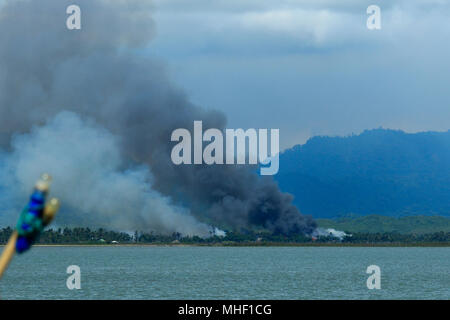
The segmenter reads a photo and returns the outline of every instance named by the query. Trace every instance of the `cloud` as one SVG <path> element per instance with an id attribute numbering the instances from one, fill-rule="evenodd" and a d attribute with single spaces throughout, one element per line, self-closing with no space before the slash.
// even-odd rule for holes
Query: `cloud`
<path id="1" fill-rule="evenodd" d="M 413 132 L 427 130 L 448 130 L 448 124 L 442 119 L 448 119 L 450 98 L 444 84 L 449 82 L 450 70 L 448 39 L 450 35 L 450 3 L 446 1 L 404 0 L 396 1 L 376 1 L 381 8 L 382 30 L 372 32 L 366 28 L 367 8 L 374 1 L 193 1 L 187 5 L 180 0 L 155 1 L 157 34 L 148 49 L 149 54 L 168 58 L 171 74 L 195 102 L 204 106 L 215 107 L 227 113 L 230 125 L 234 127 L 279 127 L 282 148 L 303 142 L 313 134 L 344 135 L 382 126 Z"/>
<path id="2" fill-rule="evenodd" d="M 188 7 L 185 2 L 175 0 L 155 2 L 156 13 L 159 35 L 157 39 L 158 47 L 164 54 L 180 56 L 184 54 L 215 54 L 246 53 L 250 51 L 254 54 L 265 54 L 264 50 L 274 45 L 282 47 L 277 53 L 288 47 L 316 49 L 340 48 L 345 50 L 347 46 L 372 49 L 375 42 L 378 46 L 403 38 L 415 30 L 442 32 L 450 30 L 450 22 L 445 18 L 450 11 L 450 4 L 440 1 L 381 1 L 377 3 L 382 9 L 383 36 L 375 37 L 375 33 L 370 34 L 366 27 L 367 7 L 373 3 L 369 1 L 249 1 L 190 1 Z M 272 54 L 274 50 L 267 50 L 266 54 Z M 439 30 L 434 29 L 436 25 L 440 25 Z"/>

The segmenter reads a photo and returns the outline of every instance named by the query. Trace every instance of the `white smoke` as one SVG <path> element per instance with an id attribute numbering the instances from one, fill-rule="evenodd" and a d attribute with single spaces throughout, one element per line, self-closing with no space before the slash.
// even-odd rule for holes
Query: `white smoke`
<path id="1" fill-rule="evenodd" d="M 216 227 L 214 229 L 214 235 L 220 237 L 224 237 L 226 236 L 226 232 Z"/>
<path id="2" fill-rule="evenodd" d="M 81 224 L 85 224 L 125 230 L 155 231 L 168 234 L 178 232 L 184 235 L 196 235 L 205 237 L 216 232 L 213 228 L 196 220 L 186 209 L 171 204 L 169 198 L 163 196 L 153 189 L 148 182 L 152 180 L 149 166 L 142 165 L 131 165 L 122 158 L 116 137 L 93 122 L 83 120 L 76 114 L 69 112 L 61 112 L 43 126 L 33 128 L 30 133 L 15 136 L 12 141 L 12 153 L 1 152 L 0 171 L 1 178 L 0 187 L 3 191 L 2 202 L 19 203 L 19 199 L 25 202 L 36 179 L 44 171 L 48 171 L 54 178 L 52 195 L 59 197 L 63 205 L 59 221 Z M 13 206 L 9 210 L 9 221 L 14 221 L 21 209 Z"/>
<path id="3" fill-rule="evenodd" d="M 312 236 L 315 237 L 321 236 L 339 238 L 337 239 L 341 240 L 346 236 L 351 236 L 351 234 L 348 234 L 343 231 L 340 231 L 333 228 L 323 229 L 325 228 L 318 228 L 313 232 Z"/>

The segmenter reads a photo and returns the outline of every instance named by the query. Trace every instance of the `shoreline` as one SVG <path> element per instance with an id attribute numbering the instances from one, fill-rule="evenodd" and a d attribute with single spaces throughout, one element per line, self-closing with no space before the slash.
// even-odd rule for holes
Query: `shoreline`
<path id="1" fill-rule="evenodd" d="M 215 244 L 185 244 L 175 243 L 177 244 L 169 243 L 143 243 L 139 244 L 35 244 L 34 247 L 450 247 L 450 243 L 375 243 L 309 243 L 264 243 L 260 244 L 256 243 L 243 243 L 223 244 L 219 243 Z M 6 245 L 0 245 L 1 249 Z"/>

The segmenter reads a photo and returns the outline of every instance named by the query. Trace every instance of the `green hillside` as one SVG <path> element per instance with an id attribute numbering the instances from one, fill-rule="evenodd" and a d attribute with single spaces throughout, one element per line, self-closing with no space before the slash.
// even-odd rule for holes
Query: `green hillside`
<path id="1" fill-rule="evenodd" d="M 350 232 L 373 233 L 395 232 L 404 233 L 414 233 L 419 234 L 439 232 L 441 231 L 450 232 L 450 217 L 434 216 L 409 216 L 397 218 L 379 215 L 367 215 L 369 216 L 353 217 L 348 217 L 332 219 L 317 219 L 318 225 L 323 228 L 333 228 Z"/>
<path id="2" fill-rule="evenodd" d="M 411 134 L 400 131 L 377 129 L 346 137 L 313 137 L 306 144 L 293 147 L 280 155 L 280 171 L 275 177 L 282 190 L 294 195 L 294 202 L 302 213 L 311 215 L 316 218 L 333 219 L 351 213 L 362 215 L 377 214 L 394 217 L 421 215 L 450 217 L 450 132 L 426 132 Z"/>

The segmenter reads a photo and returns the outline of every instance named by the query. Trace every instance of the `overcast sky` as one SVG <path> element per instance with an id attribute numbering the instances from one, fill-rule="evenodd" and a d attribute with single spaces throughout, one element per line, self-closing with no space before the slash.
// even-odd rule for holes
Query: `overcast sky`
<path id="1" fill-rule="evenodd" d="M 224 111 L 228 117 L 228 128 L 279 128 L 282 148 L 305 142 L 311 135 L 346 135 L 368 129 L 381 127 L 405 130 L 411 132 L 430 130 L 445 131 L 450 128 L 450 18 L 450 1 L 427 0 L 383 1 L 342 0 L 338 1 L 313 0 L 154 0 L 157 35 L 148 49 L 149 53 L 166 61 L 172 77 L 187 93 L 192 101 L 199 105 Z M 367 30 L 367 8 L 371 3 L 381 7 L 381 30 Z"/>

